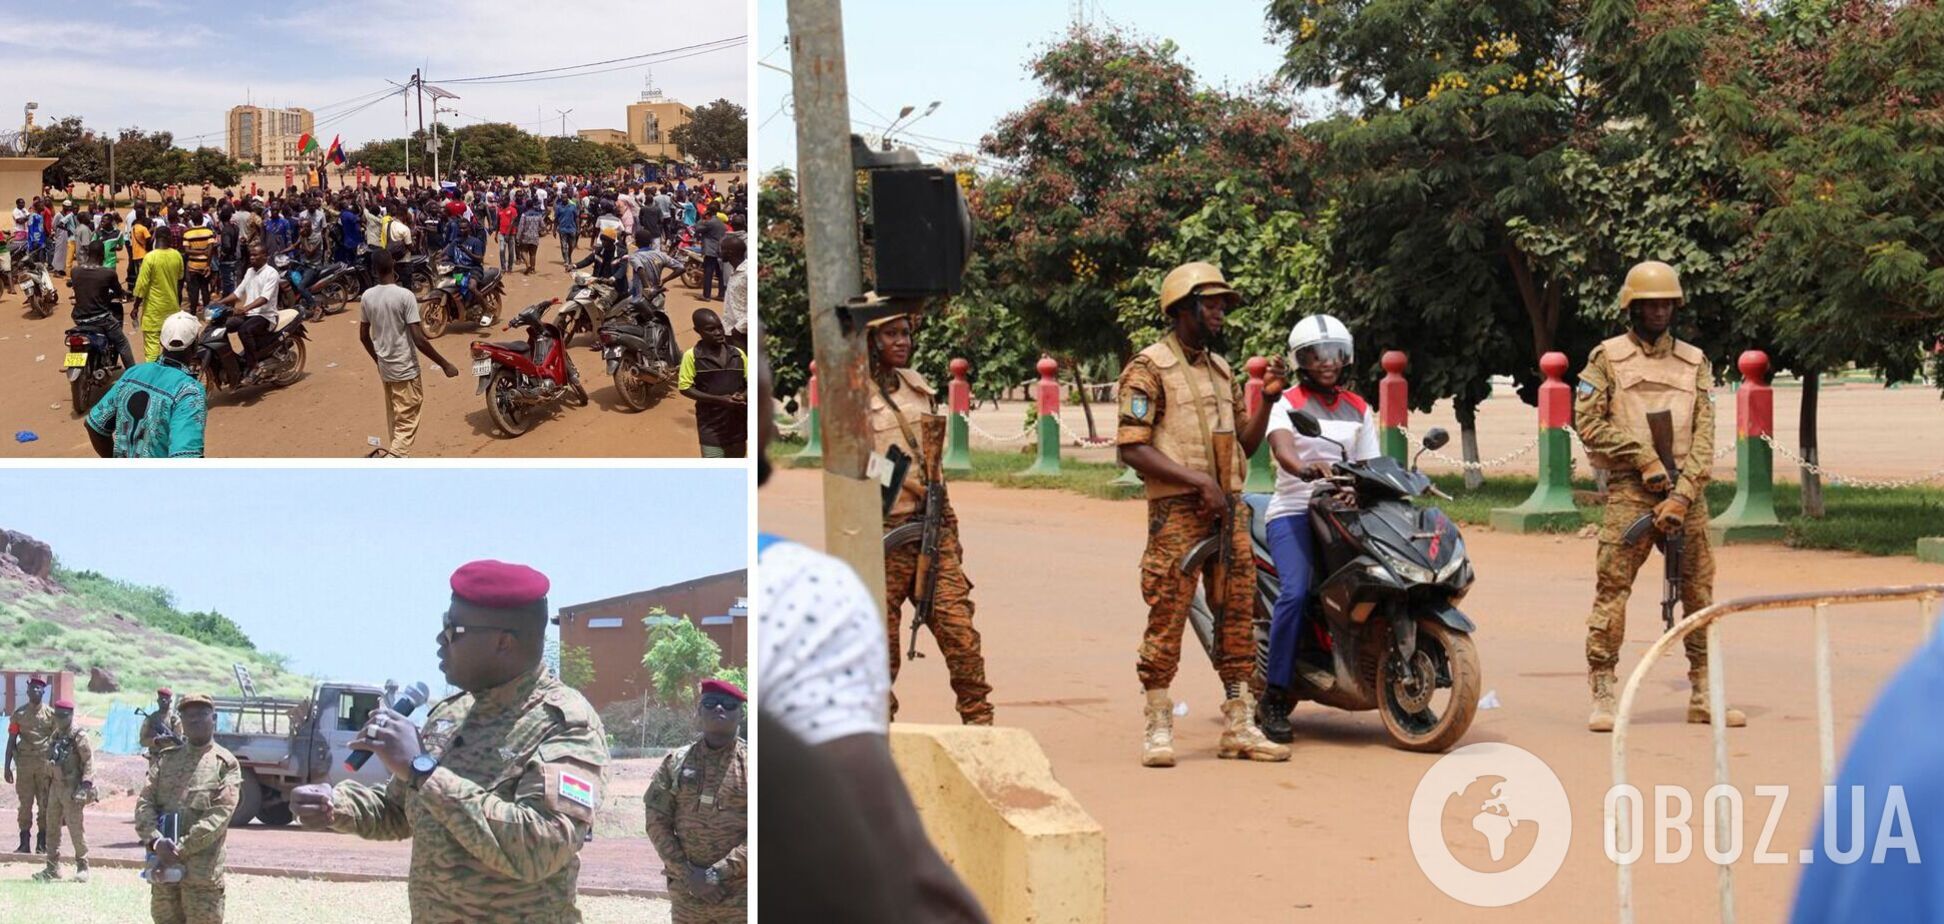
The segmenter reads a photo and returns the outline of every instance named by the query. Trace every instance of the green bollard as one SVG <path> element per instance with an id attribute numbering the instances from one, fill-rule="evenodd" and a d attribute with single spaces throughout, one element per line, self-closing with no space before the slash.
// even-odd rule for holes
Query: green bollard
<path id="1" fill-rule="evenodd" d="M 968 375 L 970 362 L 963 358 L 953 358 L 949 365 L 952 378 L 948 390 L 948 405 L 950 413 L 948 419 L 947 446 L 941 462 L 942 469 L 949 472 L 969 472 L 973 469 L 969 446 L 969 416 L 971 405 Z"/>
<path id="2" fill-rule="evenodd" d="M 1059 385 L 1055 376 L 1059 364 L 1051 358 L 1043 358 L 1037 365 L 1041 378 L 1037 386 L 1039 391 L 1038 443 L 1038 454 L 1035 462 L 1019 475 L 1033 477 L 1060 475 L 1061 470 L 1059 448 L 1059 424 L 1060 402 Z"/>
<path id="3" fill-rule="evenodd" d="M 1710 521 L 1709 538 L 1716 544 L 1775 540 L 1783 538 L 1785 531 L 1775 511 L 1773 499 L 1773 449 L 1762 437 L 1772 435 L 1773 413 L 1773 392 L 1767 381 L 1769 360 L 1763 351 L 1749 350 L 1737 359 L 1745 380 L 1737 391 L 1737 472 L 1736 493 L 1729 506 Z M 1713 461 L 1689 458 L 1689 465 L 1711 465 Z"/>
<path id="4" fill-rule="evenodd" d="M 1571 444 L 1568 429 L 1572 413 L 1572 392 L 1562 379 L 1569 365 L 1564 352 L 1549 352 L 1542 357 L 1540 365 L 1546 381 L 1539 388 L 1539 478 L 1533 494 L 1517 507 L 1493 509 L 1489 521 L 1493 529 L 1519 533 L 1527 533 L 1578 525 L 1582 519 L 1573 501 L 1570 480 Z"/>
<path id="5" fill-rule="evenodd" d="M 1392 350 L 1383 354 L 1380 361 L 1387 374 L 1379 382 L 1380 451 L 1402 465 L 1409 464 L 1409 444 L 1404 431 L 1408 424 L 1408 383 L 1402 374 L 1407 364 L 1407 355 L 1400 351 Z"/>
<path id="6" fill-rule="evenodd" d="M 821 434 L 821 422 L 819 392 L 819 381 L 816 369 L 816 364 L 813 360 L 809 365 L 810 375 L 808 389 L 809 412 L 806 423 L 807 437 L 804 447 L 790 458 L 793 467 L 821 467 L 823 453 Z"/>

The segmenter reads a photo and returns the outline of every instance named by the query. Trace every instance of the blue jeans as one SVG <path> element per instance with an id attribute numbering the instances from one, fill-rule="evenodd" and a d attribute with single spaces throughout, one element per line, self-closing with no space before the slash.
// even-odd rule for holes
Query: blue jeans
<path id="1" fill-rule="evenodd" d="M 514 236 L 509 234 L 501 234 L 499 238 L 500 261 L 503 270 L 511 270 L 516 256 Z"/>
<path id="2" fill-rule="evenodd" d="M 1296 653 L 1315 570 L 1315 541 L 1309 527 L 1307 513 L 1279 517 L 1268 522 L 1266 530 L 1270 552 L 1280 579 L 1280 590 L 1272 612 L 1266 684 L 1288 690 L 1293 683 Z"/>

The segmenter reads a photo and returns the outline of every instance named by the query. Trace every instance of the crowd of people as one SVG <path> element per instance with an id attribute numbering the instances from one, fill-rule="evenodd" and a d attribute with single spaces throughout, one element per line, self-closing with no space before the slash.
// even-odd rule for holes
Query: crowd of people
<path id="1" fill-rule="evenodd" d="M 175 187 L 140 192 L 125 210 L 94 199 L 44 195 L 14 203 L 7 278 L 42 264 L 73 289 L 73 321 L 106 329 L 127 370 L 138 367 L 126 336 L 123 299 L 132 298 L 143 336 L 142 365 L 159 368 L 122 376 L 132 384 L 113 389 L 90 411 L 90 434 L 104 455 L 201 454 L 205 395 L 189 387 L 195 333 L 181 323 L 166 345 L 163 327 L 178 312 L 202 322 L 224 307 L 222 323 L 242 341 L 243 387 L 256 384 L 257 363 L 272 342 L 281 293 L 285 272 L 272 264 L 287 255 L 300 284 L 291 287 L 302 307 L 313 310 L 316 297 L 308 285 L 332 262 L 358 267 L 363 284 L 361 339 L 384 379 L 390 454 L 405 455 L 416 432 L 420 401 L 415 354 L 428 355 L 449 377 L 457 371 L 427 344 L 409 288 L 431 278 L 406 279 L 398 264 L 414 256 L 456 272 L 463 297 L 471 298 L 473 277 L 495 251 L 501 272 L 535 272 L 541 236 L 557 236 L 563 268 L 588 269 L 638 298 L 699 264 L 701 299 L 722 302 L 720 311 L 698 310 L 691 320 L 703 340 L 700 357 L 704 371 L 724 371 L 743 385 L 696 388 L 690 371 L 677 388 L 696 405 L 703 455 L 740 455 L 745 437 L 718 424 L 745 406 L 747 358 L 731 346 L 747 336 L 747 186 L 690 176 L 656 181 L 631 178 L 478 178 L 457 174 L 449 181 L 417 179 L 367 186 L 269 191 Z M 165 382 L 193 435 L 144 426 L 142 445 L 115 437 L 128 416 L 118 404 L 141 393 L 140 404 L 152 408 L 151 379 Z M 698 355 L 691 349 L 682 368 L 694 370 Z M 583 238 L 589 252 L 575 260 Z"/>

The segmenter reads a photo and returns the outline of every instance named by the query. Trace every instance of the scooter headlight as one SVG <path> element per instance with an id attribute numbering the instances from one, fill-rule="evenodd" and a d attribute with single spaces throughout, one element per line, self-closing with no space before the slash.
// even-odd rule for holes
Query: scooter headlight
<path id="1" fill-rule="evenodd" d="M 1446 582 L 1459 573 L 1467 559 L 1462 541 L 1453 550 L 1452 560 L 1439 570 L 1436 580 L 1441 583 Z"/>
<path id="2" fill-rule="evenodd" d="M 1434 583 L 1436 579 L 1431 570 L 1391 554 L 1378 545 L 1376 556 L 1381 563 L 1399 577 L 1415 583 Z"/>

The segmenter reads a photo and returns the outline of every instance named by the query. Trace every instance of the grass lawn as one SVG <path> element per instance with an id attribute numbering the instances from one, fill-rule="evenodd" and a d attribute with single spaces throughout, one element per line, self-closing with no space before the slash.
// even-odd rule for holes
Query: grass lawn
<path id="1" fill-rule="evenodd" d="M 226 920 L 246 922 L 301 920 L 308 924 L 365 924 L 372 921 L 405 921 L 410 917 L 406 882 L 345 883 L 308 879 L 231 875 L 226 878 Z M 150 888 L 135 869 L 109 868 L 92 869 L 90 882 L 36 883 L 28 878 L 41 867 L 33 863 L 0 863 L 0 905 L 6 921 L 60 921 L 66 924 L 121 924 L 149 920 Z M 658 924 L 671 920 L 667 901 L 641 898 L 581 896 L 577 904 L 587 924 Z M 62 871 L 71 877 L 71 867 Z"/>
<path id="2" fill-rule="evenodd" d="M 1944 488 L 1924 486 L 1891 490 L 1871 490 L 1824 484 L 1826 516 L 1819 520 L 1801 517 L 1799 490 L 1791 483 L 1778 483 L 1775 490 L 1776 511 L 1787 531 L 1784 542 L 1791 547 L 1855 551 L 1875 555 L 1914 555 L 1917 538 L 1944 534 Z M 1017 474 L 1033 462 L 1032 456 L 1009 452 L 973 450 L 973 472 L 949 476 L 952 480 L 989 482 L 1003 487 L 1070 490 L 1098 498 L 1126 497 L 1108 484 L 1121 474 L 1118 465 L 1063 461 L 1060 476 L 1024 477 Z M 1531 477 L 1509 476 L 1489 477 L 1478 490 L 1465 489 L 1461 475 L 1434 475 L 1434 482 L 1456 500 L 1437 502 L 1453 519 L 1465 524 L 1485 524 L 1492 509 L 1517 506 L 1531 493 L 1537 481 Z M 1736 490 L 1733 482 L 1714 482 L 1706 489 L 1711 511 L 1726 510 Z M 772 458 L 782 464 L 803 445 L 800 441 L 782 441 L 772 445 Z M 1601 507 L 1581 506 L 1582 525 L 1600 523 Z M 1592 491 L 1590 478 L 1574 481 L 1575 489 Z"/>

